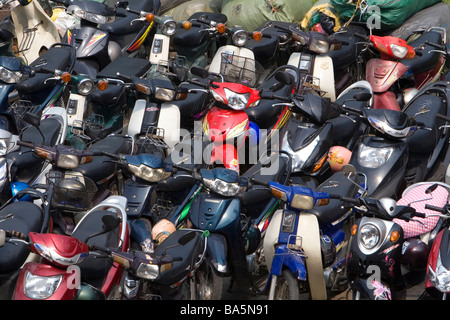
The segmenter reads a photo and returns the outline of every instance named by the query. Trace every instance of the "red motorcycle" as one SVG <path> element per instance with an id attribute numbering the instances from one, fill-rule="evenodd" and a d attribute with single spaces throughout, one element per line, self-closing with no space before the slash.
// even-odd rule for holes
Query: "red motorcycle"
<path id="1" fill-rule="evenodd" d="M 226 168 L 241 172 L 241 164 L 248 161 L 243 161 L 241 150 L 245 151 L 244 155 L 247 159 L 251 156 L 248 148 L 244 148 L 246 140 L 249 140 L 250 147 L 257 147 L 261 145 L 268 148 L 272 139 L 278 130 L 285 124 L 291 113 L 290 107 L 282 100 L 275 97 L 284 97 L 297 90 L 299 77 L 298 69 L 291 66 L 282 66 L 266 79 L 262 85 L 256 89 L 240 83 L 228 82 L 209 81 L 207 87 L 215 100 L 202 121 L 202 132 L 212 142 L 211 146 L 210 158 L 207 160 L 208 164 L 218 163 L 223 164 Z M 192 68 L 191 73 L 206 79 L 210 74 L 204 69 Z M 271 99 L 263 98 L 260 94 L 268 91 L 272 93 Z M 278 82 L 277 77 L 287 77 L 289 78 Z M 278 72 L 287 69 L 293 72 Z M 260 150 L 256 152 L 267 151 L 268 149 Z M 267 130 L 265 134 L 261 129 Z M 278 139 L 273 140 L 278 144 Z"/>
<path id="2" fill-rule="evenodd" d="M 419 298 L 421 300 L 436 299 L 447 300 L 450 292 L 450 252 L 449 248 L 450 240 L 450 214 L 450 204 L 447 203 L 444 207 L 439 207 L 428 205 L 425 208 L 432 210 L 437 211 L 436 216 L 438 216 L 442 226 L 439 233 L 436 235 L 428 257 L 427 268 L 427 274 L 425 282 L 425 290 Z"/>
<path id="3" fill-rule="evenodd" d="M 437 28 L 431 28 L 422 34 L 416 39 L 408 44 L 405 40 L 396 37 L 388 36 L 358 36 L 368 42 L 369 47 L 373 48 L 382 54 L 379 58 L 372 58 L 366 64 L 366 80 L 371 84 L 374 94 L 373 108 L 378 109 L 382 109 L 401 110 L 421 88 L 427 84 L 438 80 L 445 63 L 445 55 L 433 46 L 445 44 L 446 40 L 446 34 L 445 29 L 436 27 Z"/>
<path id="4" fill-rule="evenodd" d="M 114 293 L 113 289 L 119 285 L 124 268 L 116 262 L 112 262 L 105 254 L 97 250 L 90 250 L 92 246 L 112 248 L 122 252 L 127 252 L 129 245 L 129 231 L 127 226 L 126 203 L 126 198 L 119 196 L 111 196 L 90 210 L 78 223 L 71 236 L 49 233 L 42 233 L 30 232 L 28 237 L 22 236 L 17 239 L 17 234 L 12 234 L 13 238 L 9 241 L 25 242 L 32 251 L 41 257 L 41 263 L 29 262 L 24 265 L 20 273 L 13 296 L 13 300 L 71 300 L 76 299 L 103 300 L 109 297 Z"/>

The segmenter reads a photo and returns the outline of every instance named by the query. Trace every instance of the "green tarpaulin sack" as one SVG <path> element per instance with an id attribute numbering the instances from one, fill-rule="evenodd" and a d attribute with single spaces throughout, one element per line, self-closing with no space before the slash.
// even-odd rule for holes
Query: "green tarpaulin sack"
<path id="1" fill-rule="evenodd" d="M 227 26 L 231 26 L 238 25 L 243 27 L 247 31 L 253 31 L 261 25 L 264 21 L 272 20 L 295 23 L 300 24 L 306 14 L 313 5 L 314 0 L 230 0 L 223 0 L 222 5 L 221 13 L 226 15 L 228 18 Z"/>
<path id="2" fill-rule="evenodd" d="M 399 27 L 410 17 L 421 10 L 442 1 L 440 0 L 331 0 L 331 4 L 341 19 L 344 23 L 349 20 L 368 23 L 368 28 L 372 29 L 393 30 Z"/>

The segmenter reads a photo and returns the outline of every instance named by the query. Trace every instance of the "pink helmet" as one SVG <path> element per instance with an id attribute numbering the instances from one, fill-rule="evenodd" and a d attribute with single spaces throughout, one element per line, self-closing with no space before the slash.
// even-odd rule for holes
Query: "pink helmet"
<path id="1" fill-rule="evenodd" d="M 332 171 L 335 172 L 341 170 L 343 166 L 349 163 L 352 153 L 350 150 L 344 147 L 340 146 L 334 146 L 329 149 L 328 156 L 328 161 L 330 165 Z"/>
<path id="2" fill-rule="evenodd" d="M 156 223 L 152 229 L 152 237 L 156 244 L 158 245 L 162 243 L 170 234 L 176 230 L 175 226 L 173 223 L 166 219 L 162 219 Z"/>

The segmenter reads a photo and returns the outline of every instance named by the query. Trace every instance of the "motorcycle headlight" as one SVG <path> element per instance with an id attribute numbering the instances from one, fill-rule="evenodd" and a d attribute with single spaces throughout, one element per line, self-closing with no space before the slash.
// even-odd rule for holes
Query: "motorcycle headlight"
<path id="1" fill-rule="evenodd" d="M 18 83 L 22 77 L 22 73 L 18 71 L 11 71 L 8 69 L 4 67 L 0 66 L 0 80 L 6 83 Z"/>
<path id="2" fill-rule="evenodd" d="M 450 270 L 447 270 L 442 264 L 441 258 L 439 253 L 437 260 L 436 267 L 436 271 L 434 271 L 430 265 L 428 271 L 428 276 L 433 285 L 440 291 L 444 293 L 449 292 L 450 292 Z"/>
<path id="3" fill-rule="evenodd" d="M 150 182 L 157 182 L 165 179 L 169 177 L 171 173 L 164 170 L 164 169 L 160 168 L 156 169 L 142 164 L 138 166 L 129 164 L 128 167 L 133 174 L 137 177 Z"/>
<path id="4" fill-rule="evenodd" d="M 237 46 L 241 46 L 245 45 L 248 40 L 248 36 L 246 31 L 244 30 L 238 30 L 232 35 L 232 39 L 233 43 Z"/>
<path id="5" fill-rule="evenodd" d="M 159 266 L 145 263 L 141 263 L 137 269 L 136 274 L 137 277 L 150 280 L 153 280 L 158 277 L 159 273 Z"/>
<path id="6" fill-rule="evenodd" d="M 306 146 L 296 151 L 292 150 L 289 143 L 288 138 L 288 134 L 286 133 L 282 141 L 282 145 L 281 149 L 289 153 L 292 157 L 292 172 L 298 172 L 302 170 L 309 157 L 316 147 L 320 140 L 320 137 L 318 136 L 314 139 Z"/>
<path id="7" fill-rule="evenodd" d="M 368 145 L 360 144 L 358 152 L 358 161 L 361 166 L 368 168 L 377 168 L 385 164 L 386 162 L 391 156 L 395 148 L 390 147 L 382 148 L 375 148 L 367 146 Z"/>
<path id="8" fill-rule="evenodd" d="M 360 229 L 360 240 L 363 247 L 367 249 L 371 249 L 375 247 L 378 243 L 380 239 L 380 231 L 375 225 L 369 224 L 364 224 Z"/>
<path id="9" fill-rule="evenodd" d="M 394 56 L 399 59 L 404 59 L 406 56 L 408 52 L 408 48 L 406 47 L 395 44 L 390 44 L 390 47 Z"/>
<path id="10" fill-rule="evenodd" d="M 104 24 L 111 23 L 115 21 L 115 17 L 114 15 L 110 16 L 105 16 L 88 12 L 83 10 L 77 6 L 69 6 L 67 10 L 67 12 L 83 20 L 84 20 L 97 24 Z"/>
<path id="11" fill-rule="evenodd" d="M 174 99 L 175 95 L 175 91 L 169 89 L 157 87 L 155 89 L 155 98 L 159 100 L 167 101 L 171 101 Z"/>
<path id="12" fill-rule="evenodd" d="M 240 186 L 236 183 L 232 183 L 226 182 L 220 179 L 216 179 L 214 180 L 203 178 L 203 182 L 207 188 L 208 188 L 212 191 L 224 196 L 234 196 L 241 192 L 245 191 L 245 187 Z"/>
<path id="13" fill-rule="evenodd" d="M 312 51 L 321 54 L 325 54 L 329 52 L 330 45 L 328 41 L 322 39 L 318 39 L 313 37 L 310 42 L 308 48 Z"/>
<path id="14" fill-rule="evenodd" d="M 57 162 L 57 167 L 62 168 L 69 169 L 73 169 L 78 167 L 80 163 L 80 158 L 79 160 L 78 156 L 69 154 L 61 154 L 58 159 Z"/>
<path id="15" fill-rule="evenodd" d="M 26 296 L 32 299 L 39 299 L 39 300 L 48 298 L 52 296 L 57 289 L 61 283 L 63 276 L 61 275 L 51 276 L 47 277 L 35 275 L 28 271 L 27 270 L 25 278 L 24 292 Z"/>
<path id="16" fill-rule="evenodd" d="M 242 110 L 246 108 L 250 97 L 250 93 L 239 94 L 233 91 L 226 88 L 224 88 L 224 90 L 226 97 L 227 101 L 227 105 L 231 108 L 235 110 Z"/>
<path id="17" fill-rule="evenodd" d="M 164 22 L 162 29 L 162 33 L 168 36 L 172 36 L 176 32 L 177 28 L 177 23 L 173 20 L 168 20 Z"/>
<path id="18" fill-rule="evenodd" d="M 87 78 L 80 81 L 77 86 L 77 91 L 82 95 L 89 95 L 93 91 L 95 86 L 93 80 Z"/>

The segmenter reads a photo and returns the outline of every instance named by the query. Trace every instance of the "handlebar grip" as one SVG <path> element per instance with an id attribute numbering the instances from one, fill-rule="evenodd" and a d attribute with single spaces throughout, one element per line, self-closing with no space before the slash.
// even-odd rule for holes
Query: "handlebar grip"
<path id="1" fill-rule="evenodd" d="M 252 184 L 254 184 L 266 186 L 269 186 L 268 182 L 261 180 L 253 178 L 252 179 L 251 181 L 254 183 Z"/>
<path id="2" fill-rule="evenodd" d="M 115 159 L 119 159 L 119 156 L 116 154 L 111 153 L 106 151 L 101 151 L 100 153 L 96 154 L 93 155 L 103 155 L 108 156 Z"/>
<path id="3" fill-rule="evenodd" d="M 446 213 L 446 209 L 441 207 L 434 206 L 429 204 L 426 204 L 425 207 L 425 209 L 427 209 L 443 213 Z"/>
<path id="4" fill-rule="evenodd" d="M 367 40 L 370 38 L 366 35 L 360 34 L 361 33 L 354 32 L 353 35 L 358 38 L 365 40 Z"/>
<path id="5" fill-rule="evenodd" d="M 441 114 L 437 114 L 436 117 L 440 119 L 444 120 L 448 122 L 450 122 L 450 117 L 445 116 Z"/>
<path id="6" fill-rule="evenodd" d="M 440 50 L 441 50 L 445 51 L 446 49 L 445 45 L 438 44 L 427 41 L 425 41 L 425 44 L 431 46 Z"/>
<path id="7" fill-rule="evenodd" d="M 359 205 L 360 204 L 360 200 L 356 198 L 345 197 L 341 196 L 342 197 L 337 198 L 344 202 L 346 202 L 351 203 L 355 205 Z M 331 194 L 330 197 L 331 199 Z"/>
<path id="8" fill-rule="evenodd" d="M 425 213 L 419 212 L 416 211 L 416 212 L 411 215 L 414 217 L 426 218 L 426 214 Z"/>
<path id="9" fill-rule="evenodd" d="M 5 230 L 5 233 L 7 237 L 13 237 L 24 240 L 27 240 L 27 236 L 23 233 L 16 231 L 12 230 L 14 231 Z"/>
<path id="10" fill-rule="evenodd" d="M 34 148 L 34 144 L 30 142 L 20 141 L 21 140 L 17 141 L 17 144 L 20 146 L 28 147 L 28 148 L 32 149 Z"/>

